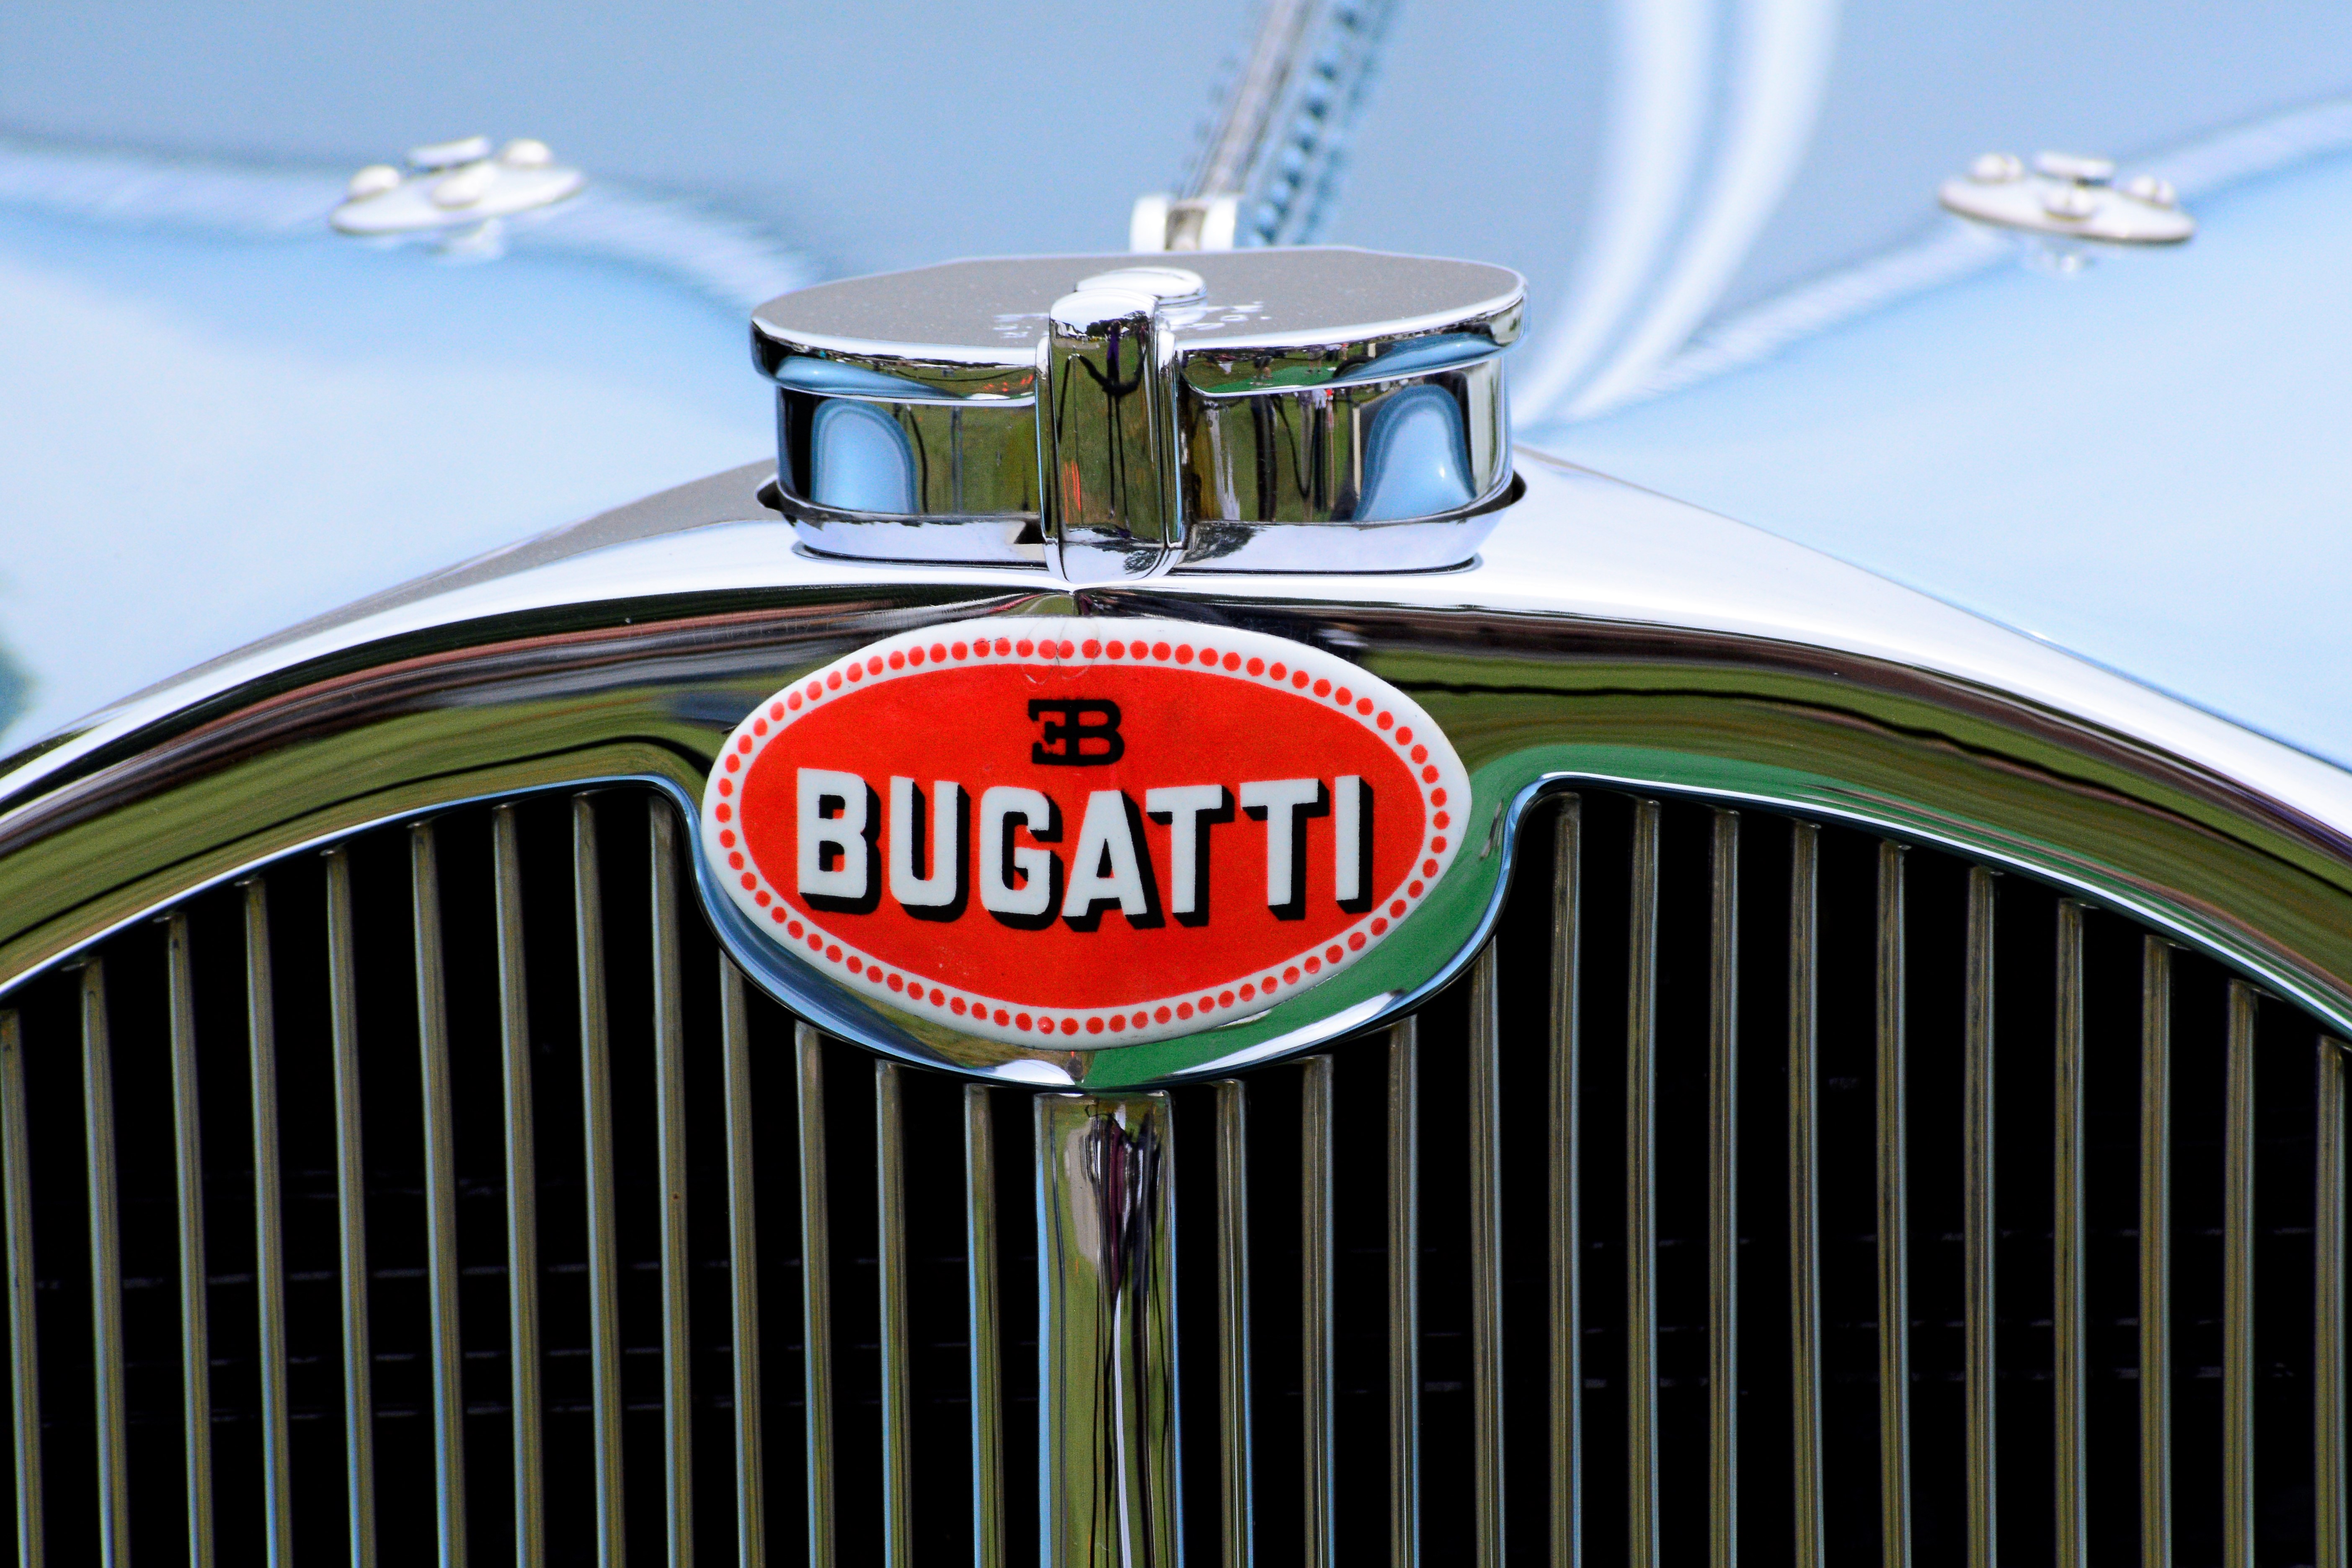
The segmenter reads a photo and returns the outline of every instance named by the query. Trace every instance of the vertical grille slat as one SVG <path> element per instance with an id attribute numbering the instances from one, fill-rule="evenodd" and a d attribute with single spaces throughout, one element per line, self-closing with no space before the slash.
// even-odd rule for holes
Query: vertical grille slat
<path id="1" fill-rule="evenodd" d="M 879 1060 L 874 1068 L 879 1322 L 882 1511 L 878 1522 L 884 1568 L 910 1568 L 912 1508 L 911 1451 L 904 1176 L 901 1154 L 904 1143 L 900 1068 L 894 1062 Z"/>
<path id="2" fill-rule="evenodd" d="M 415 967 L 422 1109 L 428 1329 L 431 1365 L 432 1430 L 438 1560 L 444 1568 L 463 1568 L 467 1559 L 461 1327 L 458 1318 L 455 1112 L 451 1098 L 447 1007 L 437 847 L 432 823 L 420 821 L 410 829 Z"/>
<path id="3" fill-rule="evenodd" d="M 1502 1568 L 1506 1542 L 1504 1457 L 1503 1235 L 1497 949 L 1490 942 L 1473 961 L 1469 994 L 1468 1078 L 1471 1211 L 1469 1218 L 1474 1450 L 1474 1559 L 1477 1568 Z"/>
<path id="4" fill-rule="evenodd" d="M 1876 1234 L 1881 1557 L 1885 1568 L 1908 1568 L 1912 1561 L 1911 1348 L 1907 1058 L 1906 850 L 1890 840 L 1878 845 L 1875 1015 L 1876 1057 Z"/>
<path id="5" fill-rule="evenodd" d="M 2172 1459 L 2171 1192 L 2172 1130 L 2171 1080 L 2172 946 L 2161 937 L 2147 936 L 2142 941 L 2142 1022 L 2139 1197 L 2138 1360 L 2141 1563 L 2144 1568 L 2171 1568 L 2173 1558 Z"/>
<path id="6" fill-rule="evenodd" d="M 373 1371 L 370 1341 L 366 1176 L 363 1152 L 358 999 L 349 852 L 339 847 L 325 855 L 326 917 L 335 1139 L 342 1413 L 350 1560 L 353 1568 L 376 1568 Z"/>
<path id="7" fill-rule="evenodd" d="M 658 1204 L 659 1285 L 666 1549 L 668 1568 L 691 1568 L 694 1524 L 690 1314 L 688 1261 L 684 985 L 678 897 L 677 819 L 667 800 L 647 798 L 650 898 L 650 947 L 656 1080 L 656 1161 L 659 1181 Z"/>
<path id="8" fill-rule="evenodd" d="M 215 1551 L 210 1374 L 211 1364 L 197 1045 L 186 914 L 176 912 L 165 917 L 166 981 L 175 1176 L 183 1448 L 189 1557 L 193 1568 L 211 1568 Z"/>
<path id="9" fill-rule="evenodd" d="M 996 1202 L 996 1158 L 990 1091 L 974 1083 L 963 1089 L 968 1338 L 967 1355 L 972 1456 L 971 1478 L 974 1568 L 1003 1568 L 1007 1559 L 1003 1497 L 1003 1354 Z"/>
<path id="10" fill-rule="evenodd" d="M 1659 1561 L 1659 1454 L 1656 1178 L 1654 1129 L 1656 1052 L 1656 991 L 1660 810 L 1656 801 L 1640 800 L 1633 806 L 1624 1100 L 1625 1140 L 1625 1396 L 1628 1483 L 1628 1560 L 1633 1568 L 1654 1568 Z"/>
<path id="11" fill-rule="evenodd" d="M 1580 993 L 1582 852 L 1582 801 L 1572 794 L 1562 799 L 1557 816 L 1550 894 L 1549 1122 L 1548 1146 L 1549 1383 L 1550 1568 L 1583 1568 L 1583 1365 Z"/>
<path id="12" fill-rule="evenodd" d="M 1391 1568 L 1418 1568 L 1421 1556 L 1421 1366 L 1418 1082 L 1418 1040 L 1415 1021 L 1408 1017 L 1388 1031 L 1387 1225 L 1390 1545 Z"/>
<path id="13" fill-rule="evenodd" d="M 98 1548 L 104 1568 L 124 1568 L 130 1558 L 131 1503 L 119 1196 L 117 1185 L 115 1101 L 104 960 L 93 959 L 81 967 L 79 981 L 83 1106 L 97 1451 Z"/>
<path id="14" fill-rule="evenodd" d="M 12 1439 L 16 1511 L 15 1537 L 19 1568 L 40 1568 L 46 1555 L 42 1426 L 28 1129 L 20 1018 L 14 1009 L 0 1009 L 0 1206 L 5 1224 Z"/>
<path id="15" fill-rule="evenodd" d="M 495 922 L 505 1219 L 513 1511 L 516 1568 L 542 1568 L 546 1560 L 539 1271 L 537 1154 L 527 959 L 525 945 L 523 866 L 517 808 L 509 802 L 492 811 L 492 894 Z"/>
<path id="16" fill-rule="evenodd" d="M 289 1443 L 290 1402 L 287 1345 L 282 1172 L 275 991 L 266 881 L 253 876 L 237 882 L 244 938 L 249 1101 L 253 1157 L 257 1387 L 261 1424 L 263 1538 L 268 1568 L 289 1568 L 293 1552 L 292 1490 Z"/>
<path id="17" fill-rule="evenodd" d="M 1738 813 L 1720 809 L 1714 813 L 1711 854 L 1708 1054 L 1708 1330 L 1710 1568 L 1736 1568 L 1738 1558 Z"/>
<path id="18" fill-rule="evenodd" d="M 2231 981 L 2228 993 L 2223 1215 L 2222 1515 L 2222 1562 L 2226 1568 L 2252 1568 L 2256 1560 L 2255 1386 L 2256 1191 L 2255 1060 L 2256 992 L 2243 982 Z"/>
<path id="19" fill-rule="evenodd" d="M 617 1568 L 625 1553 L 617 1220 L 614 1210 L 611 1051 L 597 812 L 593 798 L 583 793 L 572 799 L 573 876 L 584 1162 L 583 1178 L 586 1227 L 593 1493 L 597 1561 L 602 1568 Z"/>
<path id="20" fill-rule="evenodd" d="M 1964 1186 L 1965 1394 L 1967 1409 L 1968 1568 L 1994 1568 L 1998 1556 L 1998 1348 L 1995 1018 L 1996 1014 L 1995 885 L 1991 871 L 1973 866 L 1969 873 L 1965 946 Z"/>
<path id="21" fill-rule="evenodd" d="M 744 976 L 723 953 L 718 959 L 729 1210 L 730 1343 L 735 1448 L 734 1491 L 740 1568 L 764 1568 L 766 1559 L 762 1372 L 759 1329 L 761 1320 L 754 1157 L 755 1132 L 748 998 Z"/>
<path id="22" fill-rule="evenodd" d="M 1822 1568 L 1825 1559 L 1820 1244 L 1819 971 L 1819 828 L 1800 821 L 1791 826 L 1788 967 L 1789 1223 L 1793 1547 L 1797 1568 Z"/>
<path id="23" fill-rule="evenodd" d="M 1160 1479 L 1091 1494 L 1111 1514 L 1160 1530 L 1149 1568 L 1452 1555 L 1569 1567 L 1760 1562 L 2302 1563 L 2347 1568 L 2344 1047 L 2211 959 L 2080 897 L 1864 830 L 1591 788 L 1522 820 L 1523 853 L 1493 938 L 1420 1013 L 1303 1058 L 1120 1101 L 1176 1226 L 1145 1314 L 1182 1312 L 1185 1475 L 1146 1431 L 1133 1449 Z M 77 969 L 33 978 L 0 1007 L 0 1217 L 6 1224 L 18 1561 L 175 1558 L 212 1531 L 220 1561 L 318 1558 L 394 1559 L 833 1564 L 841 1554 L 1013 1568 L 1103 1553 L 1037 1516 L 1038 1364 L 1078 1321 L 1073 1297 L 1041 1346 L 1035 1284 L 1061 1278 L 1034 1224 L 1033 1092 L 874 1061 L 783 1013 L 728 960 L 688 895 L 683 818 L 658 791 L 619 787 L 455 808 L 266 867 L 110 938 Z M 1166 1367 L 1163 1314 L 1119 1357 Z M 765 1486 L 769 1453 L 802 1480 Z"/>
<path id="24" fill-rule="evenodd" d="M 2057 904 L 2056 982 L 2053 1173 L 2053 1491 L 2058 1568 L 2083 1568 L 2088 1549 L 2085 1460 L 2085 1262 L 2084 1167 L 2084 908 L 2067 898 Z"/>
<path id="25" fill-rule="evenodd" d="M 830 1241 L 827 1216 L 823 1047 L 819 1032 L 804 1023 L 794 1028 L 800 1202 L 804 1486 L 806 1490 L 807 1559 L 812 1568 L 833 1568 L 835 1559 Z"/>
<path id="26" fill-rule="evenodd" d="M 1251 1391 L 1247 1131 L 1247 1087 L 1238 1080 L 1223 1080 L 1214 1084 L 1215 1154 L 1218 1200 L 1215 1218 L 1218 1268 L 1218 1305 L 1221 1545 L 1223 1568 L 1251 1568 L 1254 1557 Z"/>
<path id="27" fill-rule="evenodd" d="M 1301 1067 L 1300 1156 L 1302 1503 L 1301 1532 L 1306 1568 L 1336 1568 L 1336 1410 L 1333 1180 L 1333 1061 L 1328 1054 L 1307 1057 Z"/>

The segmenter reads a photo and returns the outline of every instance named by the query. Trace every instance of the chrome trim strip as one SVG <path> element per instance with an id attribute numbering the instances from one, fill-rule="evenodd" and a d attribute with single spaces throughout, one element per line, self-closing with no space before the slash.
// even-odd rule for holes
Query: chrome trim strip
<path id="1" fill-rule="evenodd" d="M 593 1495 L 599 1568 L 619 1568 L 625 1552 L 624 1505 L 616 1220 L 613 1186 L 612 1096 L 605 956 L 596 812 L 591 794 L 572 795 L 574 915 L 580 1032 L 592 1405 Z"/>
<path id="2" fill-rule="evenodd" d="M 1792 1468 L 1795 1568 L 1823 1568 L 1825 1558 L 1821 1340 L 1818 1014 L 1819 950 L 1819 826 L 1801 821 L 1791 822 L 1789 1004 L 1790 1255 L 1792 1408 Z"/>
<path id="3" fill-rule="evenodd" d="M 1719 809 L 1713 814 L 1711 851 L 1709 1075 L 1709 1316 L 1708 1333 L 1710 1568 L 1736 1568 L 1738 1557 L 1738 812 Z"/>
<path id="4" fill-rule="evenodd" d="M 415 967 L 422 1103 L 428 1310 L 438 1559 L 443 1568 L 464 1568 L 467 1552 L 465 1497 L 463 1349 L 459 1320 L 454 1120 L 449 1075 L 445 967 L 436 844 L 431 822 L 417 822 L 410 829 Z"/>
<path id="5" fill-rule="evenodd" d="M 2160 936 L 2143 937 L 2140 1153 L 2138 1352 L 2141 1568 L 2171 1568 L 2173 1553 L 2171 1270 L 2171 1055 L 2172 946 Z"/>
<path id="6" fill-rule="evenodd" d="M 1470 979 L 1468 1058 L 1472 1388 L 1474 1442 L 1474 1562 L 1476 1568 L 1502 1568 L 1505 1551 L 1503 1267 L 1502 1170 L 1497 953 L 1491 940 L 1474 961 Z"/>
<path id="7" fill-rule="evenodd" d="M 352 1568 L 375 1568 L 377 1555 L 371 1354 L 365 1175 L 354 934 L 348 851 L 339 846 L 324 855 L 333 1095 L 337 1134 L 337 1191 L 347 1518 Z"/>
<path id="8" fill-rule="evenodd" d="M 742 972 L 722 952 L 718 958 L 730 1230 L 730 1350 L 735 1448 L 735 1491 L 739 1568 L 764 1568 L 766 1557 L 761 1347 L 756 1210 L 755 1127 L 750 1050 L 748 998 Z"/>
<path id="9" fill-rule="evenodd" d="M 1628 1495 L 1627 1555 L 1630 1568 L 1658 1568 L 1660 1510 L 1654 1116 L 1655 1093 L 1658 870 L 1661 807 L 1656 800 L 1638 800 L 1633 807 L 1630 914 L 1625 1088 L 1625 1262 L 1626 1288 L 1625 1360 Z"/>
<path id="10" fill-rule="evenodd" d="M 283 1193 L 277 1070 L 274 984 L 266 883 L 258 876 L 242 880 L 248 1037 L 249 1096 L 253 1139 L 257 1358 L 262 1440 L 264 1533 L 268 1568 L 290 1568 L 292 1558 L 292 1514 L 284 1254 L 282 1227 Z"/>
<path id="11" fill-rule="evenodd" d="M 181 1364 L 182 1442 L 191 1568 L 211 1568 L 215 1554 L 207 1271 L 205 1226 L 200 1090 L 196 1050 L 193 978 L 185 914 L 177 910 L 164 918 L 174 1156 Z"/>
<path id="12" fill-rule="evenodd" d="M 893 1061 L 878 1060 L 874 1062 L 875 1163 L 880 1380 L 880 1561 L 885 1568 L 911 1568 L 914 1479 L 911 1471 L 910 1383 L 901 1069 Z"/>
<path id="13" fill-rule="evenodd" d="M 103 959 L 92 959 L 81 967 L 79 991 L 84 1101 L 84 1145 L 89 1216 L 100 1559 L 106 1568 L 130 1568 L 130 1522 L 127 1421 L 113 1082 Z"/>
<path id="14" fill-rule="evenodd" d="M 1882 1561 L 1885 1568 L 1909 1568 L 1912 1559 L 1910 1445 L 1906 1051 L 1906 975 L 1904 845 L 1882 839 L 1878 851 L 1875 1010 L 1876 1063 L 1879 1449 Z"/>
<path id="15" fill-rule="evenodd" d="M 537 1218 L 536 1148 L 521 858 L 516 807 L 502 803 L 492 811 L 494 920 L 497 931 L 501 1064 L 510 1403 L 516 1568 L 543 1568 L 546 1551 Z"/>
<path id="16" fill-rule="evenodd" d="M 1003 1343 L 1000 1308 L 994 1132 L 990 1090 L 985 1084 L 967 1083 L 963 1090 L 970 1379 L 971 1402 L 973 1568 L 1004 1568 L 1006 1558 L 1003 1495 Z"/>
<path id="17" fill-rule="evenodd" d="M 834 1568 L 835 1560 L 829 1229 L 827 1220 L 823 1046 L 820 1032 L 806 1023 L 795 1023 L 794 1037 L 797 1071 L 796 1124 L 799 1166 L 805 1479 L 809 1568 Z"/>
<path id="18" fill-rule="evenodd" d="M 1549 1568 L 1582 1568 L 1583 1553 L 1580 1158 L 1580 1047 L 1581 799 L 1571 794 L 1561 798 L 1558 813 L 1552 873 L 1550 1031 L 1549 1219 L 1550 1500 Z"/>
<path id="19" fill-rule="evenodd" d="M 1040 1367 L 1041 1568 L 1177 1568 L 1182 1559 L 1175 1394 L 1174 1173 L 1170 1098 L 1163 1092 L 1113 1099 L 1041 1092 L 1033 1099 L 1036 1156 Z"/>
<path id="20" fill-rule="evenodd" d="M 2222 1563 L 2225 1568 L 2253 1568 L 2255 1558 L 2255 1323 L 2256 1033 L 2259 993 L 2242 981 L 2232 981 L 2228 989 L 2223 1211 L 2224 1307 L 2222 1331 Z"/>
<path id="21" fill-rule="evenodd" d="M 1997 1351 L 1996 1052 L 1996 873 L 1979 865 L 1969 871 L 1964 963 L 1963 1198 L 1965 1392 L 1969 1568 L 1994 1568 L 1997 1561 Z"/>
<path id="22" fill-rule="evenodd" d="M 1420 1254 L 1417 1021 L 1410 1016 L 1392 1024 L 1388 1030 L 1388 1168 L 1387 1218 L 1390 1561 L 1392 1568 L 1418 1568 L 1421 1560 L 1420 1356 Z"/>
<path id="23" fill-rule="evenodd" d="M 2053 1525 L 2057 1568 L 2084 1568 L 2088 1549 L 2085 1464 L 2085 1312 L 2084 1183 L 2084 907 L 2073 899 L 2062 899 L 2057 904 L 2053 1160 Z"/>
<path id="24" fill-rule="evenodd" d="M 2352 1551 L 2347 1530 L 2347 1378 L 2346 1208 L 2347 1205 L 2346 1047 L 2343 1041 L 2322 1035 L 2316 1050 L 2317 1082 L 2315 1166 L 2315 1385 L 2314 1406 L 2315 1568 L 2347 1568 Z"/>
<path id="25" fill-rule="evenodd" d="M 5 1207 L 12 1448 L 16 1509 L 16 1537 L 18 1568 L 42 1568 L 46 1548 L 35 1270 L 35 1243 L 31 1214 L 31 1186 L 21 1027 L 16 1012 L 0 1009 L 0 1207 Z"/>
<path id="26" fill-rule="evenodd" d="M 1220 1479 L 1223 1563 L 1225 1568 L 1253 1568 L 1255 1550 L 1252 1445 L 1247 1127 L 1247 1087 L 1242 1081 L 1227 1079 L 1214 1082 L 1218 1304 Z"/>
<path id="27" fill-rule="evenodd" d="M 656 1166 L 662 1186 L 659 1225 L 666 1548 L 668 1568 L 691 1568 L 694 1541 L 691 1370 L 684 1003 L 678 901 L 678 821 L 668 802 L 656 796 L 647 800 L 654 1040 L 656 1059 Z"/>
<path id="28" fill-rule="evenodd" d="M 2033 872 L 2216 953 L 2342 1028 L 2352 1019 L 2352 776 L 1933 601 L 1779 540 L 1522 452 L 1526 497 L 1501 511 L 1479 564 L 1462 572 L 1382 580 L 1381 603 L 1367 602 L 1361 580 L 1293 574 L 1165 580 L 1087 599 L 1096 613 L 1139 609 L 1289 626 L 1343 612 L 1369 662 L 1423 672 L 1448 725 L 1493 735 L 1480 810 L 1536 785 L 1608 778 L 1641 791 L 1693 790 L 1774 805 Z M 194 674 L 22 763 L 0 788 L 0 987 L 187 893 L 355 827 L 520 790 L 639 778 L 687 799 L 727 726 L 710 714 L 719 694 L 772 688 L 845 642 L 924 620 L 1034 606 L 1053 585 L 977 570 L 861 567 L 748 546 L 788 528 L 753 497 L 764 469 L 719 476 L 372 601 Z M 1248 1051 L 1300 1051 L 1408 1009 L 1472 955 L 1398 950 L 1361 969 L 1364 993 L 1336 1011 L 1321 988 L 1200 1047 L 1173 1071 L 1214 1077 Z M 851 1007 L 743 928 L 721 933 L 751 976 L 821 1025 L 919 1061 L 963 1061 L 961 1045 L 908 1036 L 885 1015 Z M 1507 831 L 1498 854 L 1458 858 L 1445 896 L 1493 904 L 1512 851 Z M 1168 1058 L 1113 1046 L 1078 1063 L 1095 1087 L 1169 1070 Z M 1625 682 L 1664 663 L 1677 672 L 1671 699 L 1633 701 Z M 1043 1056 L 965 1063 L 978 1073 L 1035 1080 Z M 289 778 L 272 754 L 297 735 L 322 764 Z M 1638 751 L 1644 777 L 1615 778 Z"/>
<path id="29" fill-rule="evenodd" d="M 1333 1058 L 1317 1054 L 1301 1061 L 1300 1160 L 1302 1462 L 1302 1528 L 1306 1568 L 1336 1568 L 1336 1411 L 1333 1189 Z"/>

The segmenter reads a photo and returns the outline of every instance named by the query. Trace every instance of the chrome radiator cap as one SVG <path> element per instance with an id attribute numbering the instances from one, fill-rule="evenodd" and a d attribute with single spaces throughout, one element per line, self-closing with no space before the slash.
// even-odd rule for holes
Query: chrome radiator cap
<path id="1" fill-rule="evenodd" d="M 1520 335 L 1524 280 L 1503 267 L 1338 248 L 1294 248 L 1185 255 L 1181 267 L 1123 255 L 971 260 L 809 287 L 762 304 L 751 318 L 754 362 L 779 387 L 776 502 L 811 550 L 860 559 L 1048 567 L 1069 581 L 1113 581 L 1178 570 L 1401 570 L 1452 567 L 1471 558 L 1512 486 L 1501 351 Z"/>

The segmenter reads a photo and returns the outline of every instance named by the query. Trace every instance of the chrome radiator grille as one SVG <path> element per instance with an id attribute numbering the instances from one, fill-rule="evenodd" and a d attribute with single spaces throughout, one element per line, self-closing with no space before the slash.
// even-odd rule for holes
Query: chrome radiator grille
<path id="1" fill-rule="evenodd" d="M 2343 1062 L 2316 1024 L 2194 955 L 2035 883 L 1842 829 L 1592 792 L 1531 815 L 1499 934 L 1467 978 L 1405 1024 L 1321 1056 L 1173 1091 L 1185 1557 L 1206 1562 L 1781 1562 L 2345 1563 Z M 19 1558 L 212 1561 L 835 1562 L 1031 1563 L 1037 1554 L 1037 1266 L 1027 1091 L 968 1086 L 820 1039 L 745 987 L 719 956 L 682 879 L 683 831 L 658 796 L 622 789 L 462 810 L 273 865 L 0 998 L 0 1073 Z"/>

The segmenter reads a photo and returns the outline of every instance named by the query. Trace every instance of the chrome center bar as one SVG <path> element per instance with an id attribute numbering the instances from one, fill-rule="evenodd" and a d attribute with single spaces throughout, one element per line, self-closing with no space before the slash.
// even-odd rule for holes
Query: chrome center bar
<path id="1" fill-rule="evenodd" d="M 1039 1240 L 1042 1563 L 1045 1568 L 1175 1568 L 1181 1557 L 1175 1392 L 1174 1198 L 1170 1096 L 1153 1093 L 1117 1098 L 1046 1094 L 1034 1099 Z"/>

